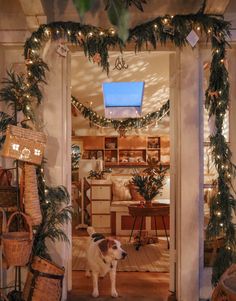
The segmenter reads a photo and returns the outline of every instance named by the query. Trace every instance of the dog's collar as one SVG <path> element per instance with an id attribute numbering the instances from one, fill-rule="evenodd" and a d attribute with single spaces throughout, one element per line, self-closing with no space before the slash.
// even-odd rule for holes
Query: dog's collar
<path id="1" fill-rule="evenodd" d="M 109 262 L 105 262 L 107 261 L 102 257 L 102 260 L 106 265 L 110 263 Z M 110 268 L 112 269 L 113 268 L 112 261 L 110 264 Z"/>

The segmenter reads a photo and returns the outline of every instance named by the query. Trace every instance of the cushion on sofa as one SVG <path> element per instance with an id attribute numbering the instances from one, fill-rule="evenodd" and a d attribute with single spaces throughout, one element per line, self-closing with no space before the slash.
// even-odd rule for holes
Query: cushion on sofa
<path id="1" fill-rule="evenodd" d="M 131 194 L 129 188 L 129 181 L 120 179 L 115 179 L 117 180 L 112 180 L 112 187 L 113 201 L 127 201 L 132 199 Z"/>

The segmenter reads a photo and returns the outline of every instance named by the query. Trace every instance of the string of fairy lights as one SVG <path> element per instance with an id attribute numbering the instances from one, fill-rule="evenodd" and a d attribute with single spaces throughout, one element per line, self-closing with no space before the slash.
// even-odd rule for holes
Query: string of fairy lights
<path id="1" fill-rule="evenodd" d="M 230 23 L 219 16 L 206 15 L 201 11 L 196 14 L 182 15 L 167 15 L 139 25 L 129 30 L 129 36 L 126 43 L 121 40 L 114 28 L 105 29 L 98 27 L 71 22 L 57 22 L 41 25 L 30 37 L 25 43 L 24 50 L 25 61 L 27 70 L 25 78 L 14 78 L 11 88 L 8 92 L 13 98 L 17 96 L 19 108 L 24 114 L 27 122 L 35 120 L 35 113 L 33 107 L 34 102 L 41 103 L 43 96 L 41 90 L 41 84 L 46 84 L 46 74 L 48 67 L 40 56 L 40 51 L 48 40 L 61 42 L 79 46 L 91 62 L 96 63 L 109 74 L 109 50 L 115 47 L 123 51 L 129 42 L 136 52 L 145 49 L 156 49 L 158 44 L 164 45 L 169 41 L 179 48 L 188 45 L 187 36 L 192 30 L 200 37 L 204 37 L 206 41 L 211 43 L 212 57 L 208 87 L 205 93 L 205 104 L 210 117 L 215 116 L 215 132 L 210 135 L 210 146 L 212 158 L 216 168 L 218 176 L 216 182 L 216 192 L 211 200 L 210 219 L 207 229 L 207 239 L 215 239 L 220 236 L 224 236 L 225 244 L 221 249 L 217 259 L 214 264 L 212 282 L 216 283 L 223 272 L 233 261 L 236 243 L 235 234 L 231 213 L 235 205 L 235 197 L 232 193 L 232 178 L 235 174 L 236 169 L 231 160 L 232 154 L 222 132 L 224 119 L 229 106 L 229 80 L 227 68 L 227 50 L 230 33 Z M 94 112 L 90 110 L 88 115 L 93 116 Z M 17 85 L 20 81 L 20 89 Z M 127 127 L 123 123 L 123 128 Z"/>
<path id="2" fill-rule="evenodd" d="M 93 110 L 89 107 L 87 107 L 79 101 L 76 97 L 72 96 L 71 101 L 73 106 L 81 113 L 84 118 L 89 120 L 93 124 L 99 127 L 106 128 L 113 128 L 118 131 L 119 135 L 124 135 L 128 131 L 135 129 L 142 129 L 154 123 L 156 124 L 164 118 L 169 113 L 170 109 L 169 100 L 164 103 L 158 111 L 153 112 L 149 113 L 144 116 L 135 118 L 117 119 L 107 118 L 98 114 Z"/>

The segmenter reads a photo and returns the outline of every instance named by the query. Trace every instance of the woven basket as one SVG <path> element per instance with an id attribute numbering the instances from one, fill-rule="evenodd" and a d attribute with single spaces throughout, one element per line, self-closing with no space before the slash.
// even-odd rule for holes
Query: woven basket
<path id="1" fill-rule="evenodd" d="M 0 187 L 0 206 L 3 207 L 12 207 L 17 205 L 17 189 L 14 187 Z"/>
<path id="2" fill-rule="evenodd" d="M 41 224 L 42 220 L 42 216 L 41 212 L 39 199 L 38 192 L 37 182 L 35 166 L 31 164 L 25 164 L 24 169 L 25 174 L 24 193 L 24 206 L 26 214 L 27 214 L 31 217 L 32 223 L 33 225 L 37 225 Z"/>
<path id="3" fill-rule="evenodd" d="M 64 268 L 61 267 L 52 262 L 37 256 L 33 258 L 33 262 L 30 267 L 30 271 L 28 273 L 27 279 L 24 287 L 23 294 L 23 299 L 26 301 L 60 301 L 62 293 L 62 283 L 64 276 Z"/>
<path id="4" fill-rule="evenodd" d="M 12 214 L 9 219 L 7 225 L 5 233 L 3 233 L 2 237 L 3 249 L 3 253 L 7 261 L 10 266 L 24 266 L 28 263 L 32 249 L 33 238 L 32 225 L 30 218 L 28 216 L 21 212 L 17 211 Z M 29 230 L 28 232 L 24 231 L 18 232 L 9 232 L 9 228 L 11 224 L 13 219 L 16 215 L 20 215 L 23 216 L 27 224 L 28 224 Z"/>
<path id="5" fill-rule="evenodd" d="M 6 218 L 6 214 L 3 208 L 0 207 L 1 216 L 0 223 L 0 243 L 1 245 L 2 235 L 4 232 L 5 232 L 7 224 Z"/>
<path id="6" fill-rule="evenodd" d="M 226 301 L 224 300 L 231 301 L 236 301 L 236 264 L 233 264 L 227 269 L 221 277 L 219 282 L 215 289 L 214 290 L 212 296 L 212 301 Z"/>
<path id="7" fill-rule="evenodd" d="M 13 125 L 9 125 L 6 132 L 6 138 L 1 155 L 7 157 L 12 158 L 23 161 L 40 165 L 42 160 L 46 142 L 46 137 L 44 133 L 40 132 L 32 131 L 32 130 L 19 127 Z"/>

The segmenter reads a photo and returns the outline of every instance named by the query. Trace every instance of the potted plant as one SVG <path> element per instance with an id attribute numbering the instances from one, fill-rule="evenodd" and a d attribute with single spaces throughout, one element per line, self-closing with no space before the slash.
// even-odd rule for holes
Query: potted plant
<path id="1" fill-rule="evenodd" d="M 166 173 L 168 168 L 164 167 L 157 161 L 153 158 L 149 160 L 148 161 L 148 168 L 147 168 L 141 173 L 140 173 L 136 170 L 134 171 L 133 176 L 131 181 L 134 186 L 135 184 L 135 186 L 137 190 L 144 198 L 147 206 L 151 206 L 153 198 L 160 193 L 165 183 L 165 179 Z"/>

